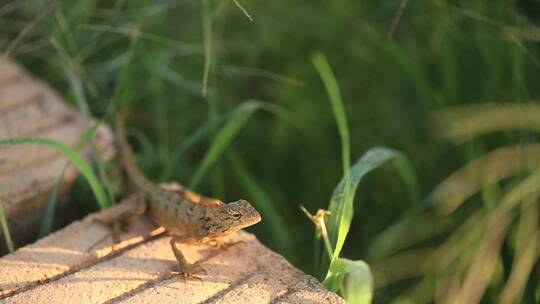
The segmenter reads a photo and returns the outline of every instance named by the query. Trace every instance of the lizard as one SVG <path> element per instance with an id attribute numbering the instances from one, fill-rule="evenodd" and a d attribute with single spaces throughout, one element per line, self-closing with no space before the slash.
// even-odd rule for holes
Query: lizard
<path id="1" fill-rule="evenodd" d="M 178 187 L 163 187 L 152 182 L 142 172 L 137 165 L 134 153 L 128 142 L 125 127 L 127 112 L 123 111 L 116 120 L 117 139 L 119 144 L 121 163 L 130 183 L 134 186 L 139 197 L 136 210 L 129 210 L 133 213 L 148 213 L 154 223 L 165 228 L 172 237 L 170 241 L 171 248 L 179 265 L 179 272 L 186 277 L 199 278 L 194 275 L 197 265 L 188 263 L 181 251 L 177 247 L 177 243 L 218 243 L 219 239 L 241 229 L 255 224 L 261 221 L 261 215 L 247 200 L 239 200 L 226 204 L 220 200 L 206 197 L 197 194 L 182 186 Z"/>

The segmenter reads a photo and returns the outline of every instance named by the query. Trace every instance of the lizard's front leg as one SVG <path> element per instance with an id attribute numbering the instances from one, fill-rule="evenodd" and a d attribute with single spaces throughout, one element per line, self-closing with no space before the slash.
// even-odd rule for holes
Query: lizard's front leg
<path id="1" fill-rule="evenodd" d="M 180 250 L 178 249 L 177 244 L 186 240 L 180 237 L 174 236 L 170 241 L 171 248 L 179 265 L 179 271 L 184 277 L 189 278 L 197 279 L 202 281 L 202 279 L 194 274 L 201 272 L 205 272 L 197 263 L 189 264 Z"/>

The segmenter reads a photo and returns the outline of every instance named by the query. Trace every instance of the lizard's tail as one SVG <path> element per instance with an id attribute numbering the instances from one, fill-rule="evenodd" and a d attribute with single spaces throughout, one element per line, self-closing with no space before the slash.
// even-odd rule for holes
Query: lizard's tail
<path id="1" fill-rule="evenodd" d="M 138 168 L 135 156 L 133 151 L 128 143 L 125 128 L 125 124 L 128 113 L 129 112 L 123 109 L 117 117 L 116 122 L 116 126 L 117 138 L 119 145 L 121 162 L 131 182 L 139 189 L 150 192 L 155 191 L 156 186 L 149 180 L 146 177 L 142 171 Z"/>

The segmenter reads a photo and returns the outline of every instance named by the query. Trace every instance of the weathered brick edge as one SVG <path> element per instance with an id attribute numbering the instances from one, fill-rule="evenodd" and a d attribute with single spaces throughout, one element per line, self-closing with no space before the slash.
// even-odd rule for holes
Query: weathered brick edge
<path id="1" fill-rule="evenodd" d="M 95 217 L 109 217 L 133 206 L 133 201 L 128 199 L 121 204 L 90 216 L 0 259 L 0 303 L 216 303 L 344 303 L 343 299 L 325 289 L 313 278 L 296 269 L 282 257 L 260 244 L 253 235 L 241 231 L 225 241 L 235 244 L 221 250 L 205 245 L 183 245 L 182 251 L 191 262 L 198 262 L 204 271 L 200 276 L 202 280 L 186 280 L 176 272 L 176 263 L 169 246 L 170 237 L 157 228 L 144 216 L 134 217 L 121 237 L 122 242 L 113 247 L 109 229 L 96 221 Z"/>

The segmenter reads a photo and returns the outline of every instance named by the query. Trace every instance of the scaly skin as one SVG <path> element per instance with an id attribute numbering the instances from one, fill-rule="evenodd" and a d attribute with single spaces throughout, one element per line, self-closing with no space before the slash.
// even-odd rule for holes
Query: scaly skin
<path id="1" fill-rule="evenodd" d="M 127 141 L 124 124 L 126 115 L 124 111 L 117 120 L 117 129 L 120 146 L 122 163 L 129 178 L 144 199 L 142 210 L 146 210 L 155 223 L 165 228 L 174 236 L 171 242 L 172 249 L 180 265 L 180 271 L 189 276 L 193 269 L 186 261 L 176 246 L 176 242 L 214 242 L 219 238 L 232 233 L 240 229 L 256 224 L 261 220 L 261 216 L 251 205 L 248 201 L 240 200 L 227 204 L 219 200 L 200 196 L 182 187 L 176 188 L 158 186 L 146 178 L 137 166 L 134 155 Z"/>

